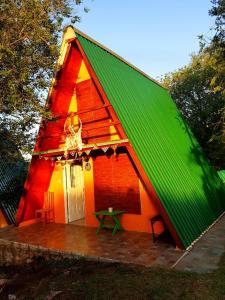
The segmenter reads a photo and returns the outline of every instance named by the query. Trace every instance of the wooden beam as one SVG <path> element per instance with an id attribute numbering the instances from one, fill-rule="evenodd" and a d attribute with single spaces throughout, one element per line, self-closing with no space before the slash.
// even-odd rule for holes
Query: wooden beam
<path id="1" fill-rule="evenodd" d="M 83 114 L 89 113 L 95 111 L 107 108 L 108 107 L 110 106 L 108 105 L 104 105 L 100 107 L 94 107 L 90 109 L 84 110 L 82 110 L 78 112 L 72 112 L 65 115 L 61 115 L 53 117 L 56 118 L 57 120 L 64 119 L 65 119 L 69 117 L 78 115 Z M 51 120 L 50 121 L 51 123 Z"/>
<path id="2" fill-rule="evenodd" d="M 104 124 L 99 124 L 99 126 L 91 127 L 90 125 L 89 129 L 87 126 L 87 129 L 84 125 L 83 127 L 83 131 L 92 131 L 97 129 L 106 128 L 112 126 L 120 124 L 116 122 L 108 122 Z"/>
<path id="3" fill-rule="evenodd" d="M 111 126 L 118 125 L 121 123 L 111 122 L 106 122 L 102 124 L 99 124 L 99 126 L 94 126 L 96 127 L 88 126 L 90 127 L 86 128 L 83 122 L 82 126 L 83 125 L 82 133 L 86 132 L 85 134 L 87 134 L 87 130 L 88 131 L 92 131 L 98 129 L 107 128 Z M 57 138 L 62 136 L 66 136 L 68 134 L 64 133 L 59 133 L 61 134 L 44 135 L 36 137 L 39 139 Z M 108 133 L 108 135 L 114 135 L 118 133 L 116 133 Z M 97 120 L 94 121 L 96 122 L 99 120 L 95 121 Z"/>
<path id="4" fill-rule="evenodd" d="M 91 144 L 87 144 L 83 145 L 83 147 L 81 151 L 91 149 L 95 147 L 101 148 L 102 147 L 116 145 L 126 144 L 130 141 L 127 139 L 123 139 L 119 140 L 116 140 L 103 142 Z M 35 152 L 34 151 L 32 155 L 36 156 L 37 155 L 52 154 L 64 152 L 66 150 L 65 148 L 60 149 L 60 148 L 56 149 L 52 149 L 44 151 Z M 67 149 L 68 151 L 79 151 L 75 148 L 70 148 L 72 149 Z"/>
<path id="5" fill-rule="evenodd" d="M 85 134 L 83 138 L 85 140 L 93 140 L 103 138 L 107 138 L 111 139 L 109 138 L 113 136 L 118 136 L 117 132 L 113 133 L 110 134 L 108 133 L 103 133 L 91 135 L 88 135 L 86 132 L 86 136 Z"/>

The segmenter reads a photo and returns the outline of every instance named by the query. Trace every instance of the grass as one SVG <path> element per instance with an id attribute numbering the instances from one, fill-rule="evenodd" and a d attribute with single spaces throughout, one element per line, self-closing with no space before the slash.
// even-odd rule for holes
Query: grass
<path id="1" fill-rule="evenodd" d="M 44 299 L 48 300 L 55 299 L 119 299 L 164 299 L 168 300 L 181 299 L 202 299 L 206 300 L 215 299 L 225 299 L 225 255 L 220 262 L 219 269 L 213 273 L 205 274 L 188 273 L 156 268 L 152 268 L 136 267 L 127 265 L 90 262 L 83 260 L 46 261 L 40 258 L 31 263 L 24 266 L 16 266 L 4 267 L 0 269 L 0 278 L 8 278 L 8 282 L 3 287 L 0 293 L 0 299 L 9 299 L 9 294 L 16 295 L 16 299 Z"/>

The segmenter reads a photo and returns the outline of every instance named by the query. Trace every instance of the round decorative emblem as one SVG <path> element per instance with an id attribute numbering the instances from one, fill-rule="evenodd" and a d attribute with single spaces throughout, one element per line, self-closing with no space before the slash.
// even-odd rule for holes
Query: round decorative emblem
<path id="1" fill-rule="evenodd" d="M 88 171 L 92 170 L 91 169 L 91 164 L 88 162 L 86 162 L 85 166 L 85 170 Z"/>

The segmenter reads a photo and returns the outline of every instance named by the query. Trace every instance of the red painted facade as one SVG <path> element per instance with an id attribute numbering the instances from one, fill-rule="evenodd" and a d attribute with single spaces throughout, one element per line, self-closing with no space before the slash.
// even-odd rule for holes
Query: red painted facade
<path id="1" fill-rule="evenodd" d="M 79 71 L 81 66 L 82 58 L 80 53 L 76 47 L 70 47 L 70 49 L 67 60 L 61 71 L 57 73 L 56 80 L 53 85 L 51 94 L 48 102 L 48 106 L 53 116 L 53 121 L 47 121 L 42 123 L 40 130 L 35 148 L 35 151 L 42 151 L 52 149 L 56 149 L 63 143 L 65 139 L 64 130 L 64 126 L 73 94 L 74 94 L 75 86 L 76 81 L 78 78 Z"/>
<path id="2" fill-rule="evenodd" d="M 89 144 L 98 142 L 110 140 L 110 135 L 109 124 L 110 116 L 106 109 L 103 105 L 103 101 L 94 84 L 93 81 L 90 79 L 79 83 L 76 85 L 77 97 L 77 108 L 79 117 L 81 119 L 83 128 L 82 131 L 82 138 L 84 142 Z M 86 111 L 83 113 L 79 113 L 79 112 Z"/>

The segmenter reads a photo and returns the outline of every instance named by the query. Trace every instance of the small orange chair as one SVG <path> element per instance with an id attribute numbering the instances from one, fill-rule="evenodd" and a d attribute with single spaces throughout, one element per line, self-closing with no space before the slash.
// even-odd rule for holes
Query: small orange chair
<path id="1" fill-rule="evenodd" d="M 44 193 L 44 204 L 42 209 L 37 209 L 35 212 L 35 219 L 40 219 L 44 221 L 46 223 L 54 222 L 55 221 L 54 204 L 54 192 L 51 192 L 49 191 Z"/>

